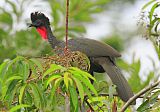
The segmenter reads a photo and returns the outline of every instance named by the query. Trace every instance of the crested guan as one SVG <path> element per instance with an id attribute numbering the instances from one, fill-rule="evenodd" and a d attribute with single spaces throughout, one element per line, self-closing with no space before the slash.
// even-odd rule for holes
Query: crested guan
<path id="1" fill-rule="evenodd" d="M 68 40 L 68 45 L 70 50 L 73 51 L 79 51 L 87 55 L 90 60 L 90 73 L 92 76 L 94 72 L 102 73 L 107 72 L 107 73 L 112 81 L 116 86 L 116 89 L 118 94 L 121 99 L 125 102 L 134 95 L 127 81 L 123 75 L 122 74 L 119 68 L 116 66 L 114 58 L 122 56 L 117 51 L 110 46 L 101 42 L 92 39 L 84 38 L 75 38 L 77 39 L 72 39 Z M 64 48 L 65 46 L 65 42 L 63 41 L 57 40 L 55 36 L 53 34 L 51 30 L 49 19 L 43 13 L 37 12 L 33 12 L 35 13 L 31 13 L 31 18 L 32 24 L 31 22 L 30 27 L 35 27 L 36 29 L 42 37 L 43 39 L 48 40 L 53 49 L 57 48 Z"/>

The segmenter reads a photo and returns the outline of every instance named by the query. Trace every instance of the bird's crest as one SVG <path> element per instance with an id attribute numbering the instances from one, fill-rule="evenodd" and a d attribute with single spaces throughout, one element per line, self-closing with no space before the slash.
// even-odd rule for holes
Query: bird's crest
<path id="1" fill-rule="evenodd" d="M 46 17 L 43 13 L 39 12 L 33 12 L 35 13 L 31 13 L 31 19 L 32 23 L 39 19 L 42 20 L 43 20 L 47 23 L 46 24 L 50 25 L 50 23 L 48 17 Z"/>

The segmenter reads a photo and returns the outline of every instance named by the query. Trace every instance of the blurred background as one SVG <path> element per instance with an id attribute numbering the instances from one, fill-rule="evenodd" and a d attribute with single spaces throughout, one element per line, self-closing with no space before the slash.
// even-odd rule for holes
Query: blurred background
<path id="1" fill-rule="evenodd" d="M 122 54 L 122 58 L 118 59 L 117 62 L 122 69 L 130 84 L 135 92 L 137 92 L 143 88 L 151 82 L 159 78 L 160 57 L 158 57 L 158 53 L 155 49 L 155 45 L 150 41 L 144 38 L 143 37 L 143 31 L 139 25 L 139 22 L 141 18 L 141 9 L 149 0 L 70 0 L 69 25 L 69 37 L 72 38 L 83 38 L 81 37 L 91 38 L 102 41 L 110 45 L 116 49 Z M 42 56 L 47 54 L 52 55 L 53 53 L 51 48 L 47 42 L 41 39 L 40 35 L 33 29 L 28 28 L 27 23 L 31 23 L 30 16 L 31 12 L 37 11 L 45 13 L 49 18 L 51 22 L 52 29 L 56 37 L 60 39 L 64 39 L 65 33 L 65 0 L 1 0 L 0 3 L 0 64 L 6 59 L 12 59 L 19 55 L 31 57 Z M 102 80 L 106 76 L 97 77 Z"/>

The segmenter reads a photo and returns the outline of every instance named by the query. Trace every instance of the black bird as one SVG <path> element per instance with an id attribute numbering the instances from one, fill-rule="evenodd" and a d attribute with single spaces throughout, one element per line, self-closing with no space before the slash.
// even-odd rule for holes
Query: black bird
<path id="1" fill-rule="evenodd" d="M 75 38 L 77 39 L 72 39 L 68 40 L 68 45 L 70 50 L 73 51 L 79 51 L 87 55 L 90 60 L 90 65 L 91 65 L 89 73 L 93 75 L 94 72 L 102 73 L 106 72 L 109 76 L 113 83 L 114 84 L 116 85 L 116 89 L 119 96 L 124 102 L 128 101 L 130 97 L 131 98 L 134 95 L 127 81 L 123 75 L 122 74 L 119 68 L 116 66 L 114 58 L 120 57 L 122 55 L 119 53 L 114 49 L 110 46 L 106 44 L 92 39 L 84 38 Z M 30 27 L 35 27 L 36 29 L 42 37 L 43 39 L 48 40 L 48 41 L 54 50 L 57 47 L 64 48 L 65 46 L 65 42 L 63 41 L 57 40 L 55 36 L 53 34 L 51 30 L 49 19 L 43 13 L 37 12 L 33 12 L 35 13 L 31 13 L 31 18 L 32 24 L 31 22 Z"/>

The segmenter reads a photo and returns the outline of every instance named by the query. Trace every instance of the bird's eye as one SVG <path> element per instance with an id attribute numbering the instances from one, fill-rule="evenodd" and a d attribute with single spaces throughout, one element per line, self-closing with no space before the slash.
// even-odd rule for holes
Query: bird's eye
<path id="1" fill-rule="evenodd" d="M 44 26 L 44 22 L 41 20 L 37 20 L 33 23 L 35 27 L 37 27 Z"/>
<path id="2" fill-rule="evenodd" d="M 40 25 L 42 22 L 41 21 L 37 21 L 37 25 Z"/>

